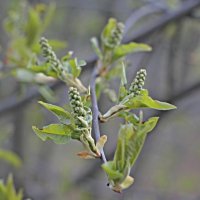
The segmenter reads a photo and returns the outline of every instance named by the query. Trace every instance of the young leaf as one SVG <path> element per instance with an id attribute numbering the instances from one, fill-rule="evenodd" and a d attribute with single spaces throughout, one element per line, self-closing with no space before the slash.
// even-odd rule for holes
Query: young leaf
<path id="1" fill-rule="evenodd" d="M 32 127 L 34 131 L 38 136 L 38 137 L 44 141 L 49 140 L 53 140 L 55 143 L 60 144 L 64 144 L 70 140 L 74 130 L 73 130 L 71 126 L 62 124 L 51 124 L 47 126 L 46 126 L 41 129 L 38 129 L 38 128 L 34 126 Z"/>
<path id="2" fill-rule="evenodd" d="M 132 185 L 134 181 L 134 178 L 130 176 L 127 176 L 126 178 L 120 185 L 123 191 L 123 189 L 126 189 Z"/>
<path id="3" fill-rule="evenodd" d="M 45 85 L 40 85 L 38 89 L 41 95 L 44 99 L 48 101 L 55 102 L 56 100 L 55 94 L 54 94 L 53 90 L 49 87 Z"/>
<path id="4" fill-rule="evenodd" d="M 47 7 L 43 22 L 42 31 L 42 32 L 48 27 L 51 22 L 52 19 L 55 12 L 56 7 L 55 3 L 52 3 L 52 1 L 48 7 Z"/>
<path id="5" fill-rule="evenodd" d="M 145 108 L 150 108 L 160 110 L 169 110 L 174 109 L 177 107 L 173 105 L 165 102 L 163 102 L 156 100 L 152 99 L 150 96 L 149 97 L 145 91 L 139 95 L 135 97 L 131 95 L 126 96 L 120 103 L 121 104 L 126 105 L 128 109 Z"/>
<path id="6" fill-rule="evenodd" d="M 39 100 L 39 104 L 43 105 L 46 109 L 50 111 L 55 115 L 56 115 L 58 119 L 59 119 L 61 123 L 66 124 L 67 124 L 67 123 L 71 118 L 71 114 L 67 111 L 65 110 L 61 107 L 54 105 L 50 104 L 40 101 Z"/>
<path id="7" fill-rule="evenodd" d="M 114 191 L 121 192 L 121 190 L 126 188 L 130 186 L 133 182 L 134 180 L 133 178 L 129 176 L 130 170 L 131 166 L 132 167 L 136 160 L 144 144 L 147 133 L 151 131 L 155 126 L 158 120 L 158 118 L 157 117 L 153 117 L 144 123 L 141 124 L 140 122 L 132 124 L 130 123 L 123 125 L 120 127 L 116 151 L 115 150 L 114 160 L 104 164 L 102 166 L 104 170 L 108 174 L 108 178 L 111 185 L 111 187 Z M 122 175 L 123 176 L 115 176 L 115 173 Z"/>
<path id="8" fill-rule="evenodd" d="M 34 9 L 30 8 L 28 12 L 29 12 L 28 15 L 28 19 L 27 23 L 25 27 L 25 31 L 27 39 L 27 45 L 30 46 L 34 43 L 38 36 L 38 35 L 40 32 L 42 28 L 42 23 L 38 12 Z"/>
<path id="9" fill-rule="evenodd" d="M 148 133 L 153 130 L 157 123 L 159 118 L 157 117 L 153 117 L 151 118 L 143 124 L 138 124 L 137 130 L 136 131 L 136 135 L 134 139 L 130 141 L 127 147 L 127 157 L 128 155 L 130 156 L 130 160 L 129 161 L 131 166 L 133 166 L 139 154 L 140 153 L 145 141 L 147 133 Z"/>
<path id="10" fill-rule="evenodd" d="M 0 149 L 0 159 L 2 159 L 6 161 L 12 165 L 16 167 L 20 167 L 22 163 L 22 162 L 18 155 L 11 151 Z"/>
<path id="11" fill-rule="evenodd" d="M 127 55 L 127 54 L 139 52 L 151 51 L 152 49 L 149 45 L 141 43 L 140 43 L 130 42 L 132 43 L 120 45 L 115 48 L 114 50 L 113 57 L 113 61 L 114 61 L 118 59 Z"/>
<path id="12" fill-rule="evenodd" d="M 4 184 L 2 180 L 0 180 L 0 199 L 3 200 L 21 200 L 23 199 L 23 195 L 22 190 L 19 190 L 19 192 L 17 192 L 14 186 L 12 174 L 11 176 L 10 174 L 7 180 L 7 183 Z"/>
<path id="13" fill-rule="evenodd" d="M 96 37 L 92 37 L 91 39 L 92 47 L 95 52 L 99 58 L 100 59 L 102 60 L 103 56 L 101 51 L 99 45 L 98 41 Z"/>
<path id="14" fill-rule="evenodd" d="M 106 44 L 107 46 L 107 41 L 111 34 L 112 30 L 116 28 L 117 24 L 117 23 L 116 19 L 112 18 L 110 18 L 101 35 L 101 39 L 105 46 Z"/>
<path id="15" fill-rule="evenodd" d="M 114 164 L 113 161 L 109 161 L 103 164 L 102 165 L 103 170 L 105 171 L 108 176 L 108 179 L 111 180 L 120 180 L 123 176 L 124 175 L 119 172 L 120 171 L 115 170 L 114 166 L 112 165 Z"/>
<path id="16" fill-rule="evenodd" d="M 78 64 L 77 58 L 73 58 L 75 59 L 71 59 L 69 62 L 69 63 L 71 67 L 71 72 L 73 76 L 74 77 L 78 77 L 80 75 L 81 69 L 81 68 Z"/>
<path id="17" fill-rule="evenodd" d="M 119 88 L 118 101 L 120 101 L 126 96 L 128 92 L 125 86 L 126 86 L 127 82 L 126 73 L 126 69 L 124 64 L 122 61 L 122 65 L 121 80 L 120 86 Z"/>

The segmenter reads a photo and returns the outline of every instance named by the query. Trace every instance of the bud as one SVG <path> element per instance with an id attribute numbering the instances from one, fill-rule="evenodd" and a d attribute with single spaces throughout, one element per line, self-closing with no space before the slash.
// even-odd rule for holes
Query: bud
<path id="1" fill-rule="evenodd" d="M 124 29 L 124 25 L 121 23 L 117 23 L 116 27 L 111 31 L 111 33 L 110 37 L 108 37 L 106 44 L 108 47 L 113 48 L 116 46 L 118 46 L 121 42 L 123 35 Z"/>
<path id="2" fill-rule="evenodd" d="M 133 94 L 135 96 L 139 95 L 144 85 L 145 79 L 147 74 L 145 69 L 140 69 L 136 74 L 136 76 L 132 83 L 131 84 L 130 88 L 129 89 L 129 94 Z"/>

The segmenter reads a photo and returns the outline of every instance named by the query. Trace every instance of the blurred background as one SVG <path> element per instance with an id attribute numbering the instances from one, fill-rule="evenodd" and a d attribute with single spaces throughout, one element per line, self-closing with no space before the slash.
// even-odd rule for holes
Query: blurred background
<path id="1" fill-rule="evenodd" d="M 29 197 L 34 200 L 94 200 L 130 199 L 139 200 L 200 200 L 200 80 L 200 0 L 117 0 L 109 1 L 103 0 L 99 1 L 89 0 L 59 0 L 55 1 L 47 0 L 10 0 L 4 1 L 0 0 L 0 120 L 0 178 L 6 180 L 9 173 L 13 173 L 16 188 L 23 188 L 25 197 Z M 121 194 L 116 194 L 106 187 L 106 177 L 100 166 L 100 161 L 93 160 L 85 161 L 77 157 L 76 153 L 83 148 L 79 143 L 71 142 L 65 145 L 57 145 L 52 142 L 42 142 L 32 131 L 31 125 L 41 126 L 57 121 L 53 116 L 38 105 L 37 101 L 51 94 L 40 88 L 40 93 L 34 84 L 29 83 L 29 74 L 19 72 L 17 69 L 28 65 L 30 46 L 24 46 L 23 39 L 25 33 L 30 35 L 30 43 L 42 36 L 53 39 L 59 56 L 64 56 L 68 50 L 73 50 L 76 56 L 87 61 L 88 65 L 84 67 L 83 74 L 81 78 L 87 86 L 95 58 L 90 43 L 90 37 L 99 36 L 109 17 L 113 17 L 126 24 L 127 31 L 124 37 L 125 42 L 130 40 L 147 43 L 153 47 L 153 51 L 149 53 L 139 53 L 127 57 L 128 67 L 127 71 L 129 84 L 134 77 L 136 72 L 140 68 L 146 68 L 148 73 L 146 87 L 150 92 L 151 96 L 157 99 L 170 102 L 176 105 L 179 109 L 168 112 L 157 112 L 145 109 L 145 117 L 156 115 L 160 116 L 160 120 L 156 129 L 150 134 L 131 174 L 135 177 L 135 182 L 131 188 Z M 101 126 L 101 133 L 108 133 L 108 142 L 105 147 L 105 151 L 109 158 L 112 158 L 116 143 L 119 123 L 116 118 Z M 56 97 L 55 102 L 60 105 L 66 104 L 67 99 L 66 87 L 59 83 L 53 89 Z M 104 93 L 99 100 L 100 109 L 103 113 L 113 104 Z M 42 20 L 42 24 L 37 24 L 37 15 L 43 20 L 46 12 L 49 16 L 47 22 Z M 111 81 L 112 87 L 116 90 L 119 83 L 118 79 Z M 3 155 L 3 150 L 11 151 L 16 154 Z M 28 28 L 27 21 L 31 18 L 33 23 Z M 35 10 L 39 15 L 34 14 Z M 40 30 L 41 26 L 45 30 Z"/>

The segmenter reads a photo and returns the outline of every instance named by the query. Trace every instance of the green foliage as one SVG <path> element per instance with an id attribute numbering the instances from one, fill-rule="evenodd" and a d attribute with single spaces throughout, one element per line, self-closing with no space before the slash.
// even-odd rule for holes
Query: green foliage
<path id="1" fill-rule="evenodd" d="M 148 91 L 145 89 L 143 89 L 144 82 L 146 75 L 146 71 L 142 69 L 137 72 L 137 74 L 130 87 L 128 91 L 123 84 L 123 77 L 122 79 L 120 88 L 119 93 L 119 103 L 116 105 L 110 108 L 105 114 L 100 116 L 100 121 L 104 122 L 113 117 L 119 114 L 123 111 L 134 109 L 145 108 L 149 108 L 159 110 L 169 110 L 174 109 L 177 107 L 173 105 L 168 103 L 152 99 L 149 95 Z"/>
<path id="2" fill-rule="evenodd" d="M 60 122 L 60 124 L 51 124 L 44 127 L 40 129 L 34 126 L 32 127 L 34 131 L 39 138 L 44 141 L 51 140 L 58 144 L 63 144 L 67 143 L 70 139 L 74 139 L 80 141 L 83 145 L 85 147 L 86 151 L 78 153 L 78 155 L 83 158 L 91 158 L 100 157 L 100 150 L 106 141 L 105 135 L 95 144 L 94 140 L 91 135 L 92 115 L 90 108 L 84 105 L 88 103 L 83 101 L 80 94 L 76 88 L 71 87 L 69 90 L 69 96 L 71 111 L 71 113 L 61 107 L 54 105 L 45 103 L 41 101 L 39 103 L 56 116 Z"/>
<path id="3" fill-rule="evenodd" d="M 98 42 L 97 38 L 93 37 L 91 40 L 92 46 L 95 52 L 99 58 L 102 62 L 103 66 L 105 67 L 110 65 L 129 54 L 132 53 L 140 52 L 151 51 L 151 47 L 146 44 L 131 42 L 130 43 L 121 45 L 124 29 L 124 25 L 116 20 L 116 19 L 111 18 L 108 22 L 103 31 L 101 35 L 101 43 Z"/>
<path id="4" fill-rule="evenodd" d="M 71 118 L 71 114 L 66 110 L 61 107 L 54 105 L 50 104 L 40 101 L 39 100 L 39 104 L 40 104 L 46 108 L 46 109 L 50 111 L 55 115 L 56 115 L 58 119 L 59 119 L 61 123 L 66 124 L 67 124 L 67 123 Z"/>
<path id="5" fill-rule="evenodd" d="M 72 132 L 73 134 L 73 129 L 70 125 L 60 124 L 51 124 L 47 126 L 46 126 L 41 129 L 39 129 L 34 126 L 33 125 L 33 129 L 38 136 L 40 138 L 44 141 L 46 141 L 48 139 L 53 140 L 55 143 L 60 144 L 65 144 L 71 137 Z"/>
<path id="6" fill-rule="evenodd" d="M 13 179 L 12 175 L 9 175 L 7 182 L 8 183 L 3 184 L 5 183 L 1 180 L 0 181 L 0 199 L 3 200 L 22 200 L 23 198 L 22 190 L 21 190 L 18 192 L 16 191 L 14 186 Z"/>
<path id="7" fill-rule="evenodd" d="M 20 83 L 33 84 L 37 86 L 43 97 L 49 100 L 54 100 L 51 94 L 49 87 L 41 87 L 50 82 L 55 81 L 55 79 L 50 78 L 44 75 L 44 73 L 41 74 L 41 70 L 34 70 L 36 65 L 39 63 L 39 59 L 37 57 L 40 53 L 40 47 L 38 41 L 42 35 L 46 30 L 50 24 L 55 10 L 55 4 L 52 3 L 48 5 L 42 4 L 38 4 L 34 7 L 29 5 L 27 2 L 22 0 L 11 10 L 9 12 L 7 17 L 4 22 L 4 27 L 6 31 L 10 37 L 10 41 L 8 45 L 4 65 L 10 68 L 9 74 L 15 77 Z M 66 43 L 62 41 L 56 40 L 50 40 L 50 44 L 57 49 L 66 47 Z M 47 67 L 43 65 L 43 69 Z"/>
<path id="8" fill-rule="evenodd" d="M 117 192 L 121 192 L 121 190 L 126 188 L 130 186 L 133 182 L 133 180 L 129 175 L 131 167 L 133 166 L 141 150 L 145 140 L 147 133 L 148 133 L 154 128 L 157 123 L 158 119 L 158 117 L 152 117 L 147 121 L 143 123 L 139 122 L 132 124 L 133 123 L 128 123 L 124 125 L 121 125 L 121 127 L 119 131 L 117 146 L 113 160 L 103 164 L 102 167 L 106 173 L 107 173 L 111 189 L 112 189 Z M 126 184 L 123 184 L 125 180 Z"/>
<path id="9" fill-rule="evenodd" d="M 147 52 L 152 50 L 152 49 L 149 45 L 141 43 L 139 43 L 131 42 L 131 43 L 120 45 L 119 46 L 115 48 L 113 55 L 113 61 L 114 61 L 127 55 L 131 53 L 143 52 L 147 51 Z"/>
<path id="10" fill-rule="evenodd" d="M 150 108 L 158 110 L 169 110 L 174 109 L 177 107 L 173 105 L 165 102 L 163 102 L 156 100 L 152 99 L 148 94 L 147 90 L 143 90 L 142 92 L 141 90 L 141 95 L 139 95 L 135 97 L 131 94 L 124 98 L 120 103 L 121 104 L 125 105 L 128 109 L 145 108 Z"/>
<path id="11" fill-rule="evenodd" d="M 51 46 L 46 38 L 42 37 L 40 40 L 40 44 L 43 55 L 46 60 L 44 64 L 37 66 L 39 67 L 38 69 L 36 65 L 35 67 L 31 69 L 41 73 L 42 73 L 47 76 L 51 76 L 55 78 L 59 79 L 66 83 L 70 86 L 74 86 L 78 88 L 81 92 L 86 92 L 87 90 L 83 85 L 79 79 L 77 78 L 80 74 L 81 70 L 81 67 L 85 65 L 85 61 L 82 60 L 78 61 L 77 58 L 72 58 L 72 52 L 68 52 L 68 54 L 62 58 L 62 61 L 59 60 L 56 55 Z"/>
<path id="12" fill-rule="evenodd" d="M 7 162 L 15 167 L 20 167 L 22 163 L 21 160 L 18 155 L 11 151 L 0 149 L 0 159 L 7 161 Z"/>
<path id="13" fill-rule="evenodd" d="M 58 59 L 47 39 L 41 38 L 40 43 L 45 62 L 40 65 L 30 65 L 30 69 L 36 73 L 42 73 L 47 76 L 62 80 L 70 87 L 68 93 L 69 99 L 68 110 L 59 106 L 45 103 L 40 101 L 39 103 L 56 116 L 60 123 L 47 125 L 40 129 L 34 126 L 33 129 L 40 139 L 44 141 L 51 140 L 59 144 L 63 144 L 67 142 L 71 139 L 78 140 L 83 144 L 85 151 L 79 152 L 78 156 L 85 159 L 92 158 L 103 158 L 104 162 L 102 166 L 108 177 L 109 185 L 112 190 L 119 192 L 131 186 L 134 180 L 130 175 L 131 169 L 135 163 L 144 144 L 147 134 L 154 129 L 158 121 L 158 117 L 153 117 L 144 122 L 142 114 L 138 116 L 129 111 L 137 109 L 148 108 L 159 110 L 166 110 L 175 109 L 176 107 L 168 103 L 155 100 L 150 97 L 148 91 L 144 88 L 145 79 L 147 74 L 145 69 L 142 69 L 137 72 L 136 76 L 128 88 L 126 74 L 126 67 L 124 58 L 127 54 L 144 51 L 150 51 L 151 47 L 145 44 L 132 42 L 128 44 L 121 44 L 123 33 L 124 25 L 111 18 L 102 32 L 100 44 L 96 38 L 91 39 L 93 49 L 99 57 L 96 69 L 95 80 L 96 80 L 95 87 L 91 87 L 92 97 L 90 93 L 90 87 L 86 88 L 78 78 L 81 72 L 81 67 L 85 65 L 85 61 L 72 58 L 72 52 L 68 52 L 62 59 Z M 95 136 L 100 139 L 96 142 L 91 134 L 92 130 L 92 124 L 95 125 L 98 116 L 100 122 L 105 122 L 115 116 L 121 117 L 125 120 L 125 124 L 120 126 L 118 137 L 117 146 L 113 160 L 107 162 L 102 155 L 102 150 L 107 139 L 106 135 L 100 136 L 97 130 L 95 129 L 99 127 L 93 127 Z M 103 91 L 116 104 L 112 107 L 103 115 L 100 114 L 98 109 L 94 95 L 98 98 Z M 109 80 L 119 77 L 121 80 L 118 97 L 115 92 L 110 86 Z M 93 106 L 93 114 L 89 106 Z"/>

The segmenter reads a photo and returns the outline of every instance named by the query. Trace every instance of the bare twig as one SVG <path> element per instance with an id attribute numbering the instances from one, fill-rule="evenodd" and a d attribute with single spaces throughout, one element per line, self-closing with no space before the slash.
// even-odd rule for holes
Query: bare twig
<path id="1" fill-rule="evenodd" d="M 92 109 L 92 113 L 93 119 L 92 124 L 93 128 L 93 132 L 96 142 L 98 141 L 100 137 L 99 120 L 99 112 L 97 100 L 96 95 L 96 79 L 99 75 L 99 70 L 101 66 L 101 64 L 102 63 L 98 62 L 92 73 L 90 86 L 91 92 Z M 104 163 L 107 162 L 104 152 L 103 148 L 101 151 L 101 156 L 102 160 Z"/>

